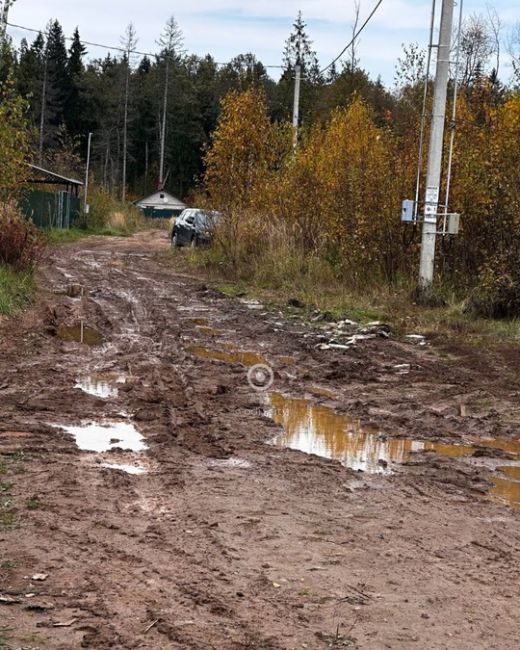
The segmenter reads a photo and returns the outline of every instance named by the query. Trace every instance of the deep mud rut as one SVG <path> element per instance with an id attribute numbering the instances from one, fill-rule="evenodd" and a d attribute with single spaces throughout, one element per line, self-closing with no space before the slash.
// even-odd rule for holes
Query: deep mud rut
<path id="1" fill-rule="evenodd" d="M 518 355 L 514 350 L 444 351 L 434 344 L 421 348 L 393 340 L 366 340 L 349 351 L 319 351 L 307 327 L 225 296 L 157 262 L 156 254 L 169 246 L 164 232 L 144 232 L 130 239 L 96 238 L 56 250 L 39 277 L 41 291 L 37 307 L 0 327 L 0 647 L 35 649 L 120 648 L 251 650 L 344 647 L 378 649 L 516 650 L 519 646 L 520 511 L 496 496 L 496 466 L 519 464 L 514 451 L 520 437 Z M 300 430 L 301 408 L 316 419 L 339 418 L 329 408 L 379 430 L 378 440 L 408 446 L 400 464 L 379 463 L 382 473 L 355 472 L 335 461 L 268 444 L 282 431 L 269 415 L 292 431 Z M 82 451 L 64 427 L 107 422 L 134 425 L 147 450 L 125 451 L 124 432 L 106 430 L 108 452 Z M 247 382 L 246 367 L 222 355 L 236 349 L 257 354 L 275 370 L 274 383 L 268 393 L 255 392 Z M 471 445 L 479 452 L 456 458 L 394 442 L 394 438 Z M 64 339 L 83 321 L 84 333 L 102 334 L 104 344 L 91 346 Z M 478 443 L 488 438 L 502 438 L 506 451 L 487 449 Z M 283 411 L 285 398 L 309 399 L 288 404 L 300 408 L 294 413 Z M 144 473 L 132 474 L 106 465 L 138 466 Z M 205 358 L 200 346 L 218 351 L 219 359 Z M 401 364 L 411 364 L 407 375 L 396 371 Z"/>

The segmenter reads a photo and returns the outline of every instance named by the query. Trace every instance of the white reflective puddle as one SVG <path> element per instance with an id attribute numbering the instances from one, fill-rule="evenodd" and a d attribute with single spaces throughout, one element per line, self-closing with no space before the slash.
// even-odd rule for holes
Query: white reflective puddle
<path id="1" fill-rule="evenodd" d="M 102 463 L 101 466 L 108 469 L 119 470 L 129 474 L 135 475 L 139 475 L 143 474 L 147 472 L 146 468 L 139 466 L 130 465 L 126 464 L 120 464 Z"/>
<path id="2" fill-rule="evenodd" d="M 88 376 L 79 377 L 76 381 L 74 388 L 78 388 L 88 394 L 105 399 L 116 398 L 119 392 L 118 385 L 123 385 L 127 378 L 123 375 L 99 375 L 93 374 Z"/>
<path id="3" fill-rule="evenodd" d="M 113 423 L 91 423 L 79 426 L 69 426 L 57 425 L 68 433 L 73 436 L 77 445 L 81 450 L 86 451 L 103 452 L 118 448 L 136 452 L 143 451 L 147 449 L 143 436 L 139 432 L 133 425 L 127 422 L 115 422 Z"/>

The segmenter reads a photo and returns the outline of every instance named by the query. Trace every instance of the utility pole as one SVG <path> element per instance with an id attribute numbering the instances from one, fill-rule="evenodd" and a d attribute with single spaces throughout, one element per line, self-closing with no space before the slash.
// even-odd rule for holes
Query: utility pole
<path id="1" fill-rule="evenodd" d="M 292 122 L 293 130 L 293 147 L 296 152 L 298 141 L 299 115 L 300 96 L 301 82 L 301 65 L 298 61 L 295 66 L 295 83 L 294 90 L 293 113 L 293 118 Z"/>
<path id="2" fill-rule="evenodd" d="M 302 67 L 302 56 L 301 52 L 302 40 L 302 34 L 300 25 L 298 23 L 298 32 L 296 38 L 296 50 L 295 73 L 294 95 L 293 104 L 293 117 L 292 121 L 293 133 L 293 148 L 296 153 L 298 142 L 299 114 L 300 108 L 301 75 Z"/>
<path id="3" fill-rule="evenodd" d="M 170 54 L 166 53 L 165 72 L 165 81 L 163 103 L 163 110 L 161 131 L 160 154 L 159 179 L 159 189 L 163 189 L 164 175 L 164 163 L 165 149 L 166 127 L 167 106 L 168 100 L 169 72 L 169 60 Z"/>
<path id="4" fill-rule="evenodd" d="M 88 137 L 87 152 L 86 171 L 85 175 L 84 196 L 84 213 L 88 215 L 88 198 L 89 176 L 90 160 L 91 144 L 92 134 L 93 133 L 89 132 Z"/>
<path id="5" fill-rule="evenodd" d="M 434 267 L 441 174 L 443 142 L 445 125 L 446 103 L 450 61 L 454 5 L 454 0 L 442 0 L 442 8 L 434 90 L 433 107 L 427 168 L 424 216 L 418 289 L 421 296 L 426 297 L 431 290 L 434 273 Z"/>
<path id="6" fill-rule="evenodd" d="M 44 73 L 43 78 L 41 108 L 40 121 L 39 148 L 39 161 L 41 167 L 43 164 L 43 152 L 44 138 L 45 116 L 46 101 L 47 87 L 48 65 L 48 39 L 45 46 Z"/>
<path id="7" fill-rule="evenodd" d="M 126 64 L 124 110 L 123 145 L 123 158 L 122 181 L 121 201 L 124 203 L 126 199 L 127 171 L 128 128 L 129 93 L 130 87 L 131 65 L 131 55 L 137 44 L 136 32 L 133 23 L 129 23 L 125 35 L 125 39 L 122 44 L 126 47 Z"/>

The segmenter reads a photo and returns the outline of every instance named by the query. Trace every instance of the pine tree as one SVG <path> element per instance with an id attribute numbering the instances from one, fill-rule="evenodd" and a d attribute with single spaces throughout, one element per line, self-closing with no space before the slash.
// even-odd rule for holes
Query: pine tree
<path id="1" fill-rule="evenodd" d="M 286 41 L 283 56 L 283 66 L 284 70 L 278 86 L 278 97 L 279 113 L 276 118 L 289 119 L 292 112 L 295 67 L 298 62 L 301 67 L 302 79 L 301 88 L 300 111 L 303 122 L 309 121 L 317 101 L 319 87 L 324 83 L 315 52 L 312 48 L 312 43 L 306 31 L 306 26 L 300 11 L 293 26 L 293 30 Z"/>
<path id="2" fill-rule="evenodd" d="M 293 30 L 286 41 L 283 54 L 283 60 L 284 72 L 293 74 L 296 63 L 300 63 L 304 76 L 319 69 L 316 53 L 312 48 L 312 42 L 309 38 L 306 31 L 306 23 L 303 21 L 302 12 L 300 11 L 293 26 Z"/>

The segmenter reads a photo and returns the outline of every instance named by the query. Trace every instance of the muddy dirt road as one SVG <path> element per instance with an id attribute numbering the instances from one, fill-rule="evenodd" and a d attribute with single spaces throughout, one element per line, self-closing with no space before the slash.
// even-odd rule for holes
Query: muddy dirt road
<path id="1" fill-rule="evenodd" d="M 422 346 L 381 336 L 359 340 L 347 349 L 318 349 L 324 332 L 280 316 L 251 301 L 228 297 L 158 262 L 155 256 L 169 246 L 164 232 L 151 231 L 128 239 L 94 238 L 56 250 L 39 276 L 40 298 L 35 308 L 0 327 L 0 647 L 34 649 L 116 648 L 252 650 L 346 647 L 366 649 L 516 650 L 519 646 L 520 562 L 520 430 L 518 353 L 512 350 L 446 351 L 433 344 Z M 247 368 L 262 362 L 275 371 L 269 391 L 254 390 L 247 381 Z M 254 382 L 271 377 L 256 373 Z"/>

